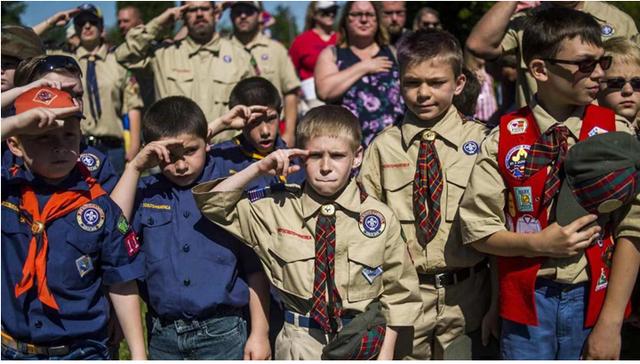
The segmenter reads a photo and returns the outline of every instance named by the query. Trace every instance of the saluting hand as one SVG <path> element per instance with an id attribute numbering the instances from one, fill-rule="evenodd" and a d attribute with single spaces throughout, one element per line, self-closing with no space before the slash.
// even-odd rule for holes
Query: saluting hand
<path id="1" fill-rule="evenodd" d="M 164 25 L 168 25 L 173 23 L 179 19 L 181 19 L 189 4 L 184 4 L 184 5 L 167 9 L 157 18 L 159 22 Z"/>
<path id="2" fill-rule="evenodd" d="M 51 17 L 47 19 L 47 25 L 52 26 L 62 27 L 66 26 L 68 22 L 80 12 L 80 8 L 74 8 L 58 12 Z"/>
<path id="3" fill-rule="evenodd" d="M 281 149 L 273 152 L 263 159 L 256 163 L 259 171 L 261 175 L 281 176 L 285 176 L 296 172 L 301 169 L 300 165 L 295 165 L 291 164 L 291 159 L 298 157 L 306 158 L 308 155 L 308 151 L 300 149 L 293 148 L 291 149 Z"/>
<path id="4" fill-rule="evenodd" d="M 139 173 L 145 170 L 156 166 L 163 162 L 168 164 L 171 163 L 171 153 L 169 149 L 183 147 L 183 141 L 179 139 L 166 139 L 154 141 L 146 145 L 135 157 L 130 163 Z"/>
<path id="5" fill-rule="evenodd" d="M 64 123 L 63 119 L 80 111 L 80 107 L 77 105 L 72 107 L 58 108 L 51 108 L 41 107 L 32 109 L 11 117 L 2 120 L 2 139 L 15 135 L 38 135 L 57 128 L 62 127 Z"/>
<path id="6" fill-rule="evenodd" d="M 563 227 L 556 223 L 550 225 L 538 233 L 540 238 L 535 240 L 540 242 L 539 246 L 534 247 L 540 254 L 540 256 L 557 257 L 569 257 L 577 255 L 589 246 L 594 240 L 598 238 L 601 228 L 596 226 L 583 230 L 582 229 L 597 219 L 597 215 L 588 215 L 582 217 Z"/>

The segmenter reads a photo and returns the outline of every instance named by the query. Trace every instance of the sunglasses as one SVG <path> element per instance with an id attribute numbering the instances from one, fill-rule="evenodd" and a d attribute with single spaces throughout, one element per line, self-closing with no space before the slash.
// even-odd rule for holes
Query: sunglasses
<path id="1" fill-rule="evenodd" d="M 318 14 L 323 17 L 329 17 L 333 18 L 336 16 L 337 12 L 335 9 L 327 9 L 325 10 L 318 10 Z"/>
<path id="2" fill-rule="evenodd" d="M 254 7 L 242 4 L 238 4 L 240 5 L 235 5 L 231 10 L 231 16 L 234 17 L 244 14 L 247 16 L 251 16 L 259 12 L 258 11 L 258 10 Z"/>
<path id="3" fill-rule="evenodd" d="M 50 55 L 40 60 L 34 68 L 29 78 L 30 79 L 35 75 L 43 75 L 49 72 L 60 70 L 66 70 L 78 77 L 82 79 L 82 71 L 77 63 L 74 58 L 68 56 L 58 55 Z"/>
<path id="4" fill-rule="evenodd" d="M 609 89 L 622 89 L 628 82 L 634 91 L 640 91 L 640 77 L 634 77 L 628 80 L 622 77 L 618 77 L 609 79 L 605 80 L 602 80 L 601 83 L 605 83 Z"/>
<path id="5" fill-rule="evenodd" d="M 99 27 L 100 25 L 100 20 L 97 19 L 93 17 L 87 17 L 85 18 L 76 18 L 75 22 L 74 23 L 77 28 L 83 28 L 87 22 L 94 26 Z"/>
<path id="6" fill-rule="evenodd" d="M 7 70 L 16 69 L 20 62 L 20 60 L 5 56 L 6 57 L 2 57 L 8 59 L 3 59 L 1 63 L 1 69 L 3 70 Z"/>
<path id="7" fill-rule="evenodd" d="M 597 59 L 590 59 L 579 61 L 574 61 L 555 59 L 547 58 L 543 59 L 543 60 L 555 65 L 556 64 L 568 64 L 577 65 L 580 72 L 589 74 L 593 72 L 598 63 L 602 69 L 605 70 L 609 69 L 612 63 L 612 56 L 604 56 Z"/>

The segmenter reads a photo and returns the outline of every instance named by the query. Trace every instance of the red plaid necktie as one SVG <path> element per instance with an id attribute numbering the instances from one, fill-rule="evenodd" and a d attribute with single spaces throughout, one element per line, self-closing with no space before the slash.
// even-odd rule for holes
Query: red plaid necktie
<path id="1" fill-rule="evenodd" d="M 433 239 L 437 232 L 441 221 L 440 200 L 443 188 L 442 173 L 440 162 L 434 143 L 435 137 L 435 133 L 428 131 L 423 134 L 420 145 L 415 174 L 413 188 L 413 195 L 414 213 L 420 228 L 418 234 L 423 233 L 423 239 L 418 239 L 420 243 L 425 245 Z"/>
<path id="2" fill-rule="evenodd" d="M 335 247 L 336 243 L 335 226 L 336 219 L 334 205 L 322 205 L 316 226 L 315 253 L 316 251 L 315 264 L 315 273 L 313 293 L 313 303 L 310 315 L 323 329 L 327 333 L 340 331 L 341 326 L 340 316 L 342 315 L 342 305 L 340 296 L 335 283 Z"/>
<path id="3" fill-rule="evenodd" d="M 545 133 L 543 133 L 532 147 L 528 154 L 524 169 L 524 177 L 528 178 L 537 172 L 541 169 L 551 165 L 551 169 L 548 174 L 545 183 L 543 201 L 543 207 L 547 207 L 560 189 L 561 181 L 560 176 L 560 172 L 566 156 L 568 147 L 567 141 L 569 133 L 568 128 L 562 124 L 556 123 L 549 128 Z"/>

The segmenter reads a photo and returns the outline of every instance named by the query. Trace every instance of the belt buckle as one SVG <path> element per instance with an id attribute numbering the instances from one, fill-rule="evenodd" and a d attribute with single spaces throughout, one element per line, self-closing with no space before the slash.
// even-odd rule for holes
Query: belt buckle
<path id="1" fill-rule="evenodd" d="M 434 286 L 437 288 L 443 288 L 444 286 L 442 284 L 441 278 L 444 277 L 445 273 L 438 273 L 434 274 Z"/>
<path id="2" fill-rule="evenodd" d="M 61 346 L 49 347 L 47 351 L 49 356 L 61 356 L 65 355 L 69 353 L 67 346 L 63 345 L 59 345 Z"/>

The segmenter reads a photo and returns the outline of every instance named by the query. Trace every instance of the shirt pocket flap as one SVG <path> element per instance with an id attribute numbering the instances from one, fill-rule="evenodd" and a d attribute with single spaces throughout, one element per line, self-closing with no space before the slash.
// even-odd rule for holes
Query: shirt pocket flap
<path id="1" fill-rule="evenodd" d="M 382 294 L 383 288 L 382 278 L 383 270 L 382 264 L 384 259 L 382 241 L 377 247 L 370 244 L 362 244 L 350 245 L 348 249 L 349 273 L 348 300 L 351 302 L 374 299 Z"/>
<path id="2" fill-rule="evenodd" d="M 148 228 L 158 226 L 162 226 L 168 224 L 172 219 L 172 214 L 168 211 L 163 211 L 147 208 L 143 208 L 141 215 L 141 224 Z"/>
<path id="3" fill-rule="evenodd" d="M 409 168 L 404 168 L 402 169 L 394 169 L 390 170 L 383 175 L 384 181 L 384 189 L 388 191 L 395 192 L 401 190 L 405 188 L 409 185 L 413 183 L 415 175 L 415 171 Z"/>
<path id="4" fill-rule="evenodd" d="M 400 221 L 404 223 L 415 221 L 415 217 L 411 207 L 413 206 L 413 193 L 414 171 L 408 168 L 404 169 L 396 169 L 384 174 L 384 201 L 394 212 Z"/>
<path id="5" fill-rule="evenodd" d="M 167 79 L 175 81 L 179 83 L 182 82 L 192 82 L 194 79 L 194 74 L 192 70 L 188 70 L 184 69 L 186 70 L 174 70 L 167 73 Z"/>
<path id="6" fill-rule="evenodd" d="M 313 259 L 315 258 L 315 253 L 314 249 L 306 249 L 301 246 L 296 246 L 301 244 L 293 239 L 288 239 L 276 238 L 273 244 L 273 247 L 268 249 L 270 252 L 285 263 L 289 263 L 299 261 Z"/>
<path id="7" fill-rule="evenodd" d="M 100 247 L 99 242 L 101 239 L 101 235 L 102 235 L 100 231 L 90 232 L 82 230 L 78 227 L 74 227 L 69 230 L 66 235 L 66 239 L 67 243 L 71 245 L 84 254 L 88 254 L 97 253 Z"/>
<path id="8" fill-rule="evenodd" d="M 460 202 L 468 183 L 469 173 L 461 171 L 456 171 L 452 174 L 450 170 L 446 175 L 447 186 L 446 203 L 446 213 L 445 217 L 446 221 L 453 221 L 458 210 Z"/>
<path id="9" fill-rule="evenodd" d="M 367 267 L 374 268 L 381 266 L 383 263 L 383 255 L 379 253 L 377 249 L 373 250 L 367 247 L 360 245 L 356 245 L 348 247 L 348 259 L 352 261 Z"/>

